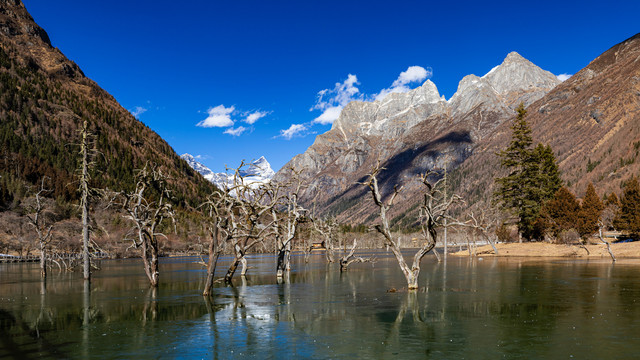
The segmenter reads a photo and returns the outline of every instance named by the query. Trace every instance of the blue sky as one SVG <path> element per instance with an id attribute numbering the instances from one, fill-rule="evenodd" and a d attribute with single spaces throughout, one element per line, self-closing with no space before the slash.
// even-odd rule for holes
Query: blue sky
<path id="1" fill-rule="evenodd" d="M 500 63 L 510 51 L 516 51 L 537 65 L 557 75 L 575 73 L 608 48 L 640 32 L 640 1 L 569 1 L 505 2 L 351 1 L 149 1 L 23 0 L 29 12 L 48 33 L 54 45 L 143 122 L 168 141 L 179 154 L 189 152 L 214 171 L 223 171 L 225 166 L 237 166 L 242 159 L 251 160 L 265 155 L 275 170 L 312 144 L 316 135 L 328 131 L 341 105 L 351 98 L 372 99 L 383 90 L 414 88 L 429 77 L 447 99 L 453 95 L 461 78 L 472 73 L 481 76 Z"/>

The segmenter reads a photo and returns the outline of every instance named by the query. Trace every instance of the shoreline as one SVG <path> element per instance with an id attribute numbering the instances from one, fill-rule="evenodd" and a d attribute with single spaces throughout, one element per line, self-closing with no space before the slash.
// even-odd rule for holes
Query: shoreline
<path id="1" fill-rule="evenodd" d="M 605 244 L 582 245 L 566 244 L 555 244 L 535 242 L 530 242 L 526 243 L 501 243 L 495 244 L 499 254 L 495 254 L 491 245 L 485 245 L 477 247 L 474 252 L 472 248 L 472 254 L 476 256 L 493 257 L 556 257 L 579 258 L 611 258 L 608 252 Z M 617 243 L 611 244 L 611 250 L 616 258 L 640 258 L 640 242 L 631 242 L 629 243 Z M 448 255 L 459 256 L 469 256 L 469 250 L 464 250 L 451 253 Z"/>

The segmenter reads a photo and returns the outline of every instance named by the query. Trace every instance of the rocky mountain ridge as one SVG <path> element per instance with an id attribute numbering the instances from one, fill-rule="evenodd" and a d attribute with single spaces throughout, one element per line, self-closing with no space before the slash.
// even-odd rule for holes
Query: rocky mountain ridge
<path id="1" fill-rule="evenodd" d="M 640 33 L 610 48 L 577 73 L 528 107 L 527 120 L 531 128 L 534 141 L 550 145 L 555 152 L 563 178 L 570 190 L 580 197 L 584 196 L 588 183 L 593 183 L 600 196 L 613 192 L 619 195 L 625 181 L 640 174 L 640 103 Z M 493 174 L 499 171 L 499 162 L 494 153 L 510 140 L 509 122 L 500 126 L 481 143 L 482 151 L 476 151 L 458 168 L 459 192 L 467 195 L 468 201 L 479 206 L 488 204 L 493 190 Z"/>
<path id="2" fill-rule="evenodd" d="M 313 145 L 303 153 L 293 158 L 284 168 L 305 168 L 304 176 L 310 185 L 302 200 L 308 205 L 314 199 L 326 213 L 338 214 L 344 221 L 361 221 L 368 216 L 366 211 L 353 211 L 353 204 L 360 202 L 361 188 L 354 183 L 363 178 L 377 161 L 396 174 L 387 176 L 382 180 L 383 187 L 390 191 L 392 181 L 400 185 L 412 186 L 412 180 L 417 173 L 434 168 L 455 168 L 472 154 L 476 145 L 488 134 L 515 114 L 514 109 L 521 101 L 527 105 L 537 100 L 560 83 L 556 76 L 541 69 L 515 52 L 511 52 L 502 63 L 481 77 L 470 75 L 462 79 L 456 93 L 447 101 L 439 93 L 435 84 L 428 79 L 422 86 L 405 93 L 393 93 L 378 101 L 369 102 L 355 101 L 347 104 L 328 132 L 319 135 Z M 284 173 L 279 172 L 275 178 L 285 177 Z"/>

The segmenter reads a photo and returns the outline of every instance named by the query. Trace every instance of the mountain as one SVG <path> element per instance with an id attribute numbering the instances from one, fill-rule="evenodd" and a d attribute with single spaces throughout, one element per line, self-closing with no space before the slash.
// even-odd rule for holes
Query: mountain
<path id="1" fill-rule="evenodd" d="M 536 101 L 527 108 L 527 120 L 531 128 L 534 143 L 540 142 L 551 146 L 555 152 L 563 178 L 571 190 L 579 197 L 583 196 L 589 183 L 593 183 L 601 196 L 605 193 L 616 192 L 619 196 L 625 180 L 640 174 L 640 73 L 640 33 L 614 46 L 595 59 L 583 69 Z M 496 152 L 507 144 L 511 137 L 510 124 L 505 122 L 481 143 L 481 151 L 476 151 L 458 168 L 459 192 L 466 195 L 472 203 L 487 204 L 493 189 L 493 178 L 496 173 L 500 174 Z"/>
<path id="2" fill-rule="evenodd" d="M 92 186 L 117 190 L 130 190 L 134 185 L 135 169 L 143 167 L 148 162 L 155 162 L 171 179 L 171 186 L 179 206 L 195 205 L 215 188 L 187 165 L 160 136 L 136 119 L 110 95 L 84 74 L 77 64 L 65 57 L 60 50 L 53 46 L 45 30 L 36 24 L 20 0 L 0 0 L 0 132 L 0 208 L 10 209 L 24 195 L 26 186 L 37 184 L 44 177 L 50 179 L 51 195 L 62 203 L 77 202 L 75 175 L 78 163 L 79 130 L 84 120 L 88 121 L 90 132 L 94 134 L 96 148 L 99 154 L 95 159 L 96 170 Z"/>
<path id="3" fill-rule="evenodd" d="M 439 93 L 435 84 L 428 79 L 422 86 L 405 93 L 393 93 L 378 101 L 368 102 L 355 101 L 346 105 L 330 130 L 318 136 L 312 146 L 292 159 L 283 169 L 292 167 L 301 169 L 309 187 L 302 196 L 303 203 L 309 207 L 314 200 L 323 213 L 338 215 L 340 220 L 354 223 L 365 222 L 372 219 L 373 205 L 364 186 L 358 184 L 378 161 L 386 168 L 379 179 L 384 193 L 389 193 L 397 183 L 405 188 L 400 197 L 401 204 L 396 211 L 404 211 L 412 205 L 412 193 L 418 185 L 414 177 L 428 169 L 453 170 L 479 149 L 479 144 L 499 126 L 516 115 L 514 109 L 522 102 L 528 105 L 539 99 L 560 83 L 556 76 L 540 68 L 513 51 L 497 66 L 483 76 L 469 75 L 460 80 L 457 92 L 447 101 Z M 281 170 L 274 178 L 279 179 L 287 176 Z"/>
<path id="4" fill-rule="evenodd" d="M 267 183 L 272 179 L 275 174 L 266 158 L 263 156 L 258 159 L 250 163 L 244 168 L 239 171 L 239 173 L 244 179 L 245 184 L 249 184 L 253 186 L 257 186 L 261 184 Z M 190 154 L 184 154 L 180 157 L 185 160 L 191 167 L 219 188 L 223 188 L 226 186 L 232 186 L 234 174 L 230 173 L 215 173 L 207 167 L 198 161 Z"/>
<path id="5" fill-rule="evenodd" d="M 203 164 L 197 161 L 192 155 L 186 153 L 180 156 L 180 157 L 188 163 L 190 167 L 194 169 L 196 172 L 200 173 L 203 177 L 211 182 L 215 175 L 215 173 L 210 169 Z"/>

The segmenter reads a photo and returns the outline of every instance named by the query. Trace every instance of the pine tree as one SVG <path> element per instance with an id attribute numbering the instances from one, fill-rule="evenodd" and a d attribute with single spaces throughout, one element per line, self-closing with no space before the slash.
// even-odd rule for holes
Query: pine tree
<path id="1" fill-rule="evenodd" d="M 626 182 L 621 201 L 620 212 L 620 220 L 619 224 L 625 229 L 636 235 L 640 234 L 640 185 L 637 178 L 635 176 Z"/>
<path id="2" fill-rule="evenodd" d="M 542 205 L 553 197 L 562 184 L 558 167 L 553 152 L 550 147 L 539 144 L 532 150 L 531 131 L 525 119 L 526 111 L 522 103 L 516 110 L 517 116 L 512 126 L 512 140 L 506 149 L 498 153 L 501 158 L 502 167 L 509 169 L 509 175 L 496 179 L 497 187 L 494 196 L 503 207 L 514 212 L 518 219 L 518 230 L 526 239 L 531 239 L 537 236 L 541 229 L 535 224 L 539 216 Z"/>
<path id="3" fill-rule="evenodd" d="M 592 234 L 598 230 L 598 221 L 604 207 L 602 202 L 598 196 L 592 183 L 589 183 L 586 193 L 581 206 L 578 218 L 578 231 L 582 237 Z"/>
<path id="4" fill-rule="evenodd" d="M 555 156 L 550 146 L 539 143 L 534 150 L 534 158 L 539 167 L 538 175 L 539 177 L 539 183 L 541 190 L 541 195 L 543 199 L 550 199 L 554 197 L 557 191 L 561 188 L 563 184 L 560 176 L 560 172 L 557 164 Z"/>
<path id="5" fill-rule="evenodd" d="M 578 213 L 580 206 L 574 194 L 565 187 L 561 187 L 556 193 L 553 199 L 546 204 L 545 209 L 550 219 L 551 227 L 552 232 L 557 236 L 561 231 L 565 231 L 576 227 Z"/>

